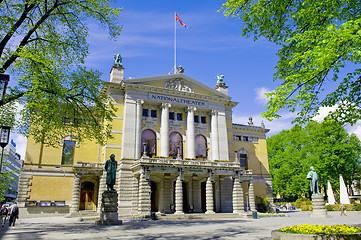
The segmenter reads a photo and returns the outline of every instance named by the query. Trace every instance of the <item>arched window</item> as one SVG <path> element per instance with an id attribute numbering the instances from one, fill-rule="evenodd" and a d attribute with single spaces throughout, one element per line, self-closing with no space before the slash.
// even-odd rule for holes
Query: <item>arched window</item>
<path id="1" fill-rule="evenodd" d="M 203 159 L 207 158 L 207 143 L 206 138 L 202 135 L 196 135 L 195 138 L 195 152 L 196 158 L 203 158 Z"/>
<path id="2" fill-rule="evenodd" d="M 175 132 L 173 132 L 170 134 L 169 141 L 169 156 L 176 158 L 178 154 L 178 150 L 180 155 L 181 159 L 183 156 L 183 142 L 182 137 L 179 133 Z M 179 147 L 179 151 L 178 149 Z"/>
<path id="3" fill-rule="evenodd" d="M 156 155 L 156 134 L 151 130 L 147 129 L 142 132 L 141 143 L 141 149 L 142 155 L 145 151 L 147 155 L 147 156 L 151 157 Z"/>

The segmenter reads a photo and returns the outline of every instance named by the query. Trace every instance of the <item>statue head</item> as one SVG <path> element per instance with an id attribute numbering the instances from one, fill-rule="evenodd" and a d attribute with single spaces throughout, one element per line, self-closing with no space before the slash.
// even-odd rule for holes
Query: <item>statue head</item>
<path id="1" fill-rule="evenodd" d="M 314 171 L 314 167 L 312 165 L 310 168 L 311 171 Z"/>
<path id="2" fill-rule="evenodd" d="M 113 154 L 110 155 L 110 160 L 114 161 L 115 159 L 115 155 Z"/>

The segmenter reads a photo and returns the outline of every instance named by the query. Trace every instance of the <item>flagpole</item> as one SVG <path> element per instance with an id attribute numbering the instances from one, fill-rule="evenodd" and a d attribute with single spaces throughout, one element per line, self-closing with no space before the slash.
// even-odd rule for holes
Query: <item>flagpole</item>
<path id="1" fill-rule="evenodd" d="M 176 13 L 175 11 L 174 20 L 174 74 L 176 74 Z"/>

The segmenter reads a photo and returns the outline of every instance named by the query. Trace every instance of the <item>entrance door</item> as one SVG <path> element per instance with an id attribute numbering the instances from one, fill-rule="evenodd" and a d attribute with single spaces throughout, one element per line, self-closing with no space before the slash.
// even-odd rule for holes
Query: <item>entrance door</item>
<path id="1" fill-rule="evenodd" d="M 95 188 L 94 190 L 95 184 L 91 182 L 84 182 L 81 184 L 81 188 L 80 205 L 79 210 L 95 210 L 95 205 L 96 207 L 95 200 L 96 202 L 95 195 Z"/>
<path id="2" fill-rule="evenodd" d="M 201 208 L 202 212 L 206 212 L 206 182 L 202 182 L 201 185 Z"/>
<path id="3" fill-rule="evenodd" d="M 182 182 L 183 198 L 183 212 L 185 213 L 189 213 L 189 204 L 188 199 L 187 188 L 187 184 L 184 182 Z"/>
<path id="4" fill-rule="evenodd" d="M 158 210 L 156 199 L 156 183 L 152 181 L 151 182 L 151 211 L 155 212 L 159 211 Z"/>

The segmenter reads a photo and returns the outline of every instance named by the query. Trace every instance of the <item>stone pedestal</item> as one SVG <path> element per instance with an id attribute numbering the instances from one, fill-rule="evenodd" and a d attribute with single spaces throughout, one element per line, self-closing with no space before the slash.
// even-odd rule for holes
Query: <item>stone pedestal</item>
<path id="1" fill-rule="evenodd" d="M 327 211 L 325 206 L 324 199 L 323 195 L 312 195 L 312 203 L 313 211 L 311 217 L 316 217 L 323 218 L 327 217 Z"/>
<path id="2" fill-rule="evenodd" d="M 102 200 L 100 214 L 100 219 L 95 223 L 98 225 L 121 225 L 122 221 L 118 219 L 118 196 L 117 192 L 111 192 L 105 191 L 102 195 Z"/>

